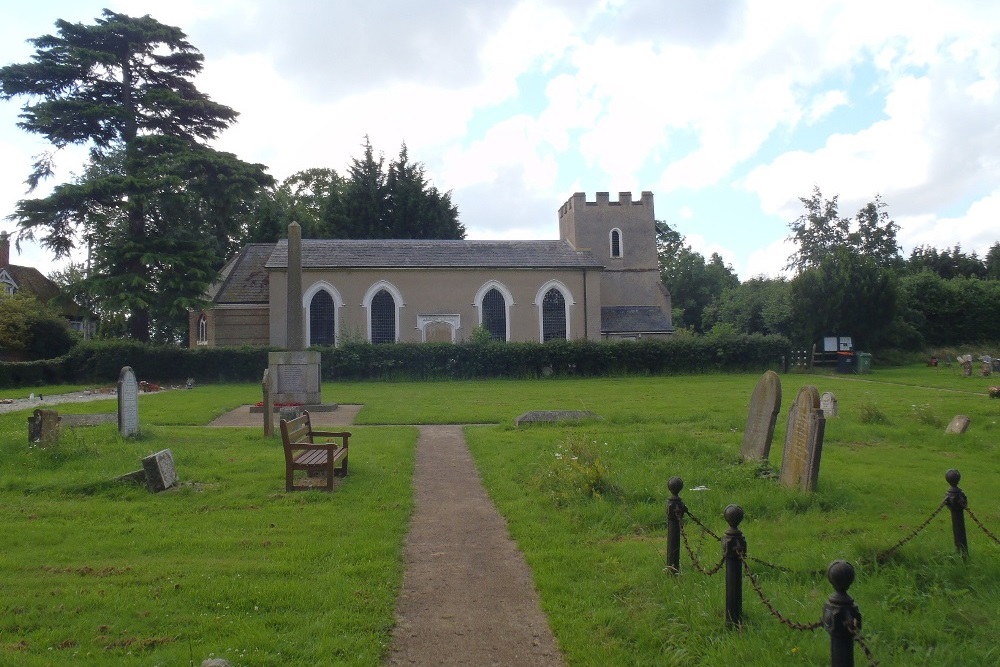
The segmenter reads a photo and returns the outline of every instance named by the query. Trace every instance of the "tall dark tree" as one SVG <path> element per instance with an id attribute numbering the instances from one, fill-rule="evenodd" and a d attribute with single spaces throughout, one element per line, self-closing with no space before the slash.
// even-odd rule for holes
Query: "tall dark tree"
<path id="1" fill-rule="evenodd" d="M 461 239 L 465 237 L 465 228 L 458 220 L 457 207 L 452 203 L 450 193 L 442 193 L 427 181 L 423 164 L 409 161 L 407 148 L 404 142 L 397 158 L 390 163 L 386 180 L 387 207 L 386 214 L 387 222 L 386 227 L 392 238 L 409 239 Z"/>
<path id="2" fill-rule="evenodd" d="M 229 249 L 244 204 L 259 187 L 271 183 L 262 166 L 246 164 L 229 154 L 214 151 L 206 143 L 234 122 L 238 113 L 200 93 L 190 80 L 201 71 L 203 56 L 188 42 L 183 32 L 146 16 L 137 19 L 107 10 L 93 25 L 56 21 L 57 34 L 29 40 L 36 49 L 31 62 L 0 67 L 0 98 L 29 97 L 22 109 L 20 128 L 45 137 L 56 151 L 73 143 L 91 148 L 88 174 L 74 182 L 57 185 L 48 197 L 20 201 L 12 217 L 20 226 L 18 241 L 36 238 L 58 258 L 69 255 L 82 235 L 90 237 L 95 253 L 95 269 L 101 273 L 100 296 L 116 300 L 110 307 L 121 311 L 131 338 L 150 340 L 153 308 L 178 314 L 200 296 Z M 31 190 L 53 173 L 53 152 L 40 156 L 26 182 Z"/>
<path id="3" fill-rule="evenodd" d="M 384 159 L 381 155 L 376 159 L 369 139 L 366 135 L 363 146 L 364 152 L 362 158 L 353 158 L 348 170 L 349 177 L 343 193 L 342 204 L 339 208 L 339 224 L 333 232 L 337 238 L 374 239 L 382 239 L 391 237 L 386 220 L 386 212 L 388 204 Z"/>
<path id="4" fill-rule="evenodd" d="M 707 260 L 686 243 L 684 236 L 662 221 L 657 221 L 657 246 L 659 257 L 661 279 L 672 295 L 673 319 L 675 326 L 691 328 L 699 332 L 706 330 L 715 322 L 705 322 L 705 314 L 725 290 L 737 286 L 740 281 L 731 267 L 716 252 Z"/>

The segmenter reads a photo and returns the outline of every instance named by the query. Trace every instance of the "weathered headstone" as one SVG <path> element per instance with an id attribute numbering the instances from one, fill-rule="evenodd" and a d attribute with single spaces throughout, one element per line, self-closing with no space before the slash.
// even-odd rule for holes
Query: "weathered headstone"
<path id="1" fill-rule="evenodd" d="M 287 421 L 291 421 L 303 415 L 303 409 L 299 406 L 287 406 L 279 408 L 279 419 Z"/>
<path id="2" fill-rule="evenodd" d="M 984 377 L 990 377 L 992 370 L 992 363 L 993 361 L 991 355 L 985 355 L 980 358 L 981 364 L 981 375 Z"/>
<path id="3" fill-rule="evenodd" d="M 825 418 L 838 417 L 838 403 L 836 395 L 831 392 L 826 392 L 822 394 L 820 401 L 820 406 Z"/>
<path id="4" fill-rule="evenodd" d="M 522 424 L 539 423 L 552 423 L 574 421 L 598 420 L 601 417 L 590 411 L 550 410 L 544 410 L 542 411 L 530 411 L 522 414 L 515 418 L 515 426 L 521 426 Z"/>
<path id="5" fill-rule="evenodd" d="M 153 492 L 161 491 L 171 487 L 177 482 L 177 476 L 171 451 L 167 449 L 143 458 L 142 463 L 148 489 Z"/>
<path id="6" fill-rule="evenodd" d="M 42 447 L 47 447 L 56 443 L 59 437 L 60 419 L 58 412 L 50 409 L 36 409 L 33 413 L 33 417 L 28 417 L 28 441 L 30 446 L 36 444 Z"/>
<path id="7" fill-rule="evenodd" d="M 945 430 L 945 434 L 961 434 L 967 431 L 971 423 L 971 419 L 965 415 L 956 415 L 947 426 Z"/>
<path id="8" fill-rule="evenodd" d="M 820 396 L 816 386 L 806 385 L 799 392 L 789 412 L 779 481 L 785 486 L 806 491 L 814 491 L 817 484 L 825 426 L 825 420 L 820 404 Z"/>
<path id="9" fill-rule="evenodd" d="M 958 356 L 957 359 L 961 365 L 964 376 L 969 377 L 972 375 L 972 356 L 968 354 Z"/>
<path id="10" fill-rule="evenodd" d="M 269 437 L 274 435 L 274 426 L 271 384 L 269 369 L 265 369 L 263 374 L 262 383 L 264 430 L 264 435 Z"/>
<path id="11" fill-rule="evenodd" d="M 744 461 L 767 460 L 771 446 L 777 417 L 781 403 L 781 385 L 779 376 L 774 371 L 766 371 L 759 380 L 752 394 L 749 406 L 748 416 L 741 446 L 741 454 Z"/>
<path id="12" fill-rule="evenodd" d="M 118 411 L 118 419 L 119 431 L 122 437 L 129 437 L 137 433 L 139 429 L 138 404 L 138 384 L 134 373 L 130 366 L 122 367 L 117 385 Z"/>

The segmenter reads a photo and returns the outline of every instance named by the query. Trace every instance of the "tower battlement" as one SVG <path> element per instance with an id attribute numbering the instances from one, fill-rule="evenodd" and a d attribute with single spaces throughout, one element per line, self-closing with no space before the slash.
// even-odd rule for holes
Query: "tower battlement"
<path id="1" fill-rule="evenodd" d="M 595 201 L 587 201 L 585 192 L 574 193 L 570 199 L 559 208 L 559 217 L 561 218 L 578 208 L 591 207 L 606 208 L 606 207 L 631 205 L 638 206 L 648 206 L 652 209 L 653 193 L 649 191 L 642 191 L 639 200 L 633 200 L 631 191 L 618 192 L 618 201 L 610 201 L 610 192 L 597 192 Z"/>

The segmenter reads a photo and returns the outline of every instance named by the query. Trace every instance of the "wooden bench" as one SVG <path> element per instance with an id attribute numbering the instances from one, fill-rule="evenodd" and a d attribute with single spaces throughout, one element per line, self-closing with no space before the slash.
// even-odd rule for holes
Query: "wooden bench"
<path id="1" fill-rule="evenodd" d="M 290 421 L 280 420 L 280 428 L 286 464 L 286 491 L 320 488 L 332 490 L 335 476 L 346 476 L 348 469 L 348 445 L 351 432 L 333 432 L 312 430 L 309 414 L 307 410 L 303 415 Z M 318 487 L 294 484 L 293 475 L 296 470 L 305 470 L 309 476 L 326 475 L 326 487 Z M 340 438 L 339 443 L 329 440 L 317 443 L 315 438 Z M 340 466 L 334 467 L 339 460 Z"/>

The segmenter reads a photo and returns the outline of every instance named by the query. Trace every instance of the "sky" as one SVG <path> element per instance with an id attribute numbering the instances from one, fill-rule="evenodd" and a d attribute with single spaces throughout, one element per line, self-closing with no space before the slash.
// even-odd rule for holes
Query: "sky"
<path id="1" fill-rule="evenodd" d="M 239 121 L 211 144 L 246 161 L 262 163 L 278 179 L 318 166 L 344 173 L 368 136 L 375 150 L 392 159 L 405 141 L 411 159 L 423 163 L 434 187 L 451 192 L 470 239 L 557 239 L 558 209 L 575 192 L 598 193 L 653 191 L 656 219 L 668 222 L 706 257 L 717 252 L 744 280 L 758 275 L 779 276 L 795 247 L 785 241 L 806 197 L 818 186 L 826 199 L 838 195 L 841 215 L 849 217 L 878 194 L 900 229 L 898 237 L 905 257 L 919 244 L 985 254 L 1000 233 L 1000 3 L 982 1 L 728 0 L 376 0 L 365 3 L 347 0 L 39 0 L 31 2 L 0 1 L 0 66 L 28 61 L 34 49 L 25 40 L 54 32 L 56 19 L 92 24 L 104 7 L 181 28 L 206 60 L 194 84 L 214 100 L 240 112 Z M 0 102 L 0 229 L 14 233 L 17 225 L 6 218 L 26 193 L 24 180 L 47 143 L 15 126 L 24 98 Z M 49 252 L 27 243 L 10 261 L 48 271 L 57 266 Z M 54 184 L 81 172 L 85 150 L 62 150 Z"/>

